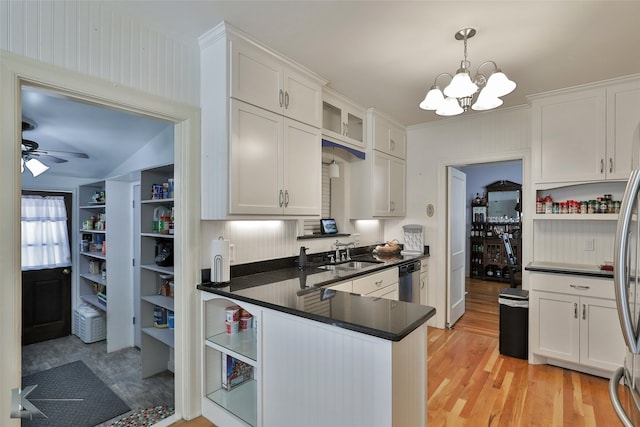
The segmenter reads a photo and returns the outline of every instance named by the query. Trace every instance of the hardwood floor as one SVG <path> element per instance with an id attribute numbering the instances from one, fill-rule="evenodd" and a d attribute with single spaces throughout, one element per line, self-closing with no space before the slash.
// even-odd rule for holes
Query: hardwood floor
<path id="1" fill-rule="evenodd" d="M 608 380 L 547 365 L 529 365 L 528 361 L 500 355 L 498 350 L 499 330 L 499 314 L 498 293 L 509 284 L 469 279 L 467 284 L 466 312 L 451 330 L 428 328 L 428 426 L 568 426 L 613 426 L 620 425 L 608 398 Z M 215 425 L 200 417 L 191 421 L 181 421 L 171 425 L 177 427 L 210 427 Z"/>

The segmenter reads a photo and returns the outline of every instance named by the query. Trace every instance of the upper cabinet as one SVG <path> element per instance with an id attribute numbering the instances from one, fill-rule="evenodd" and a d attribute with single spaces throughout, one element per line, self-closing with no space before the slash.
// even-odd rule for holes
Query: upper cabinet
<path id="1" fill-rule="evenodd" d="M 366 109 L 355 104 L 335 91 L 325 87 L 323 90 L 323 103 L 322 132 L 324 137 L 335 142 L 345 143 L 352 146 L 357 149 L 366 148 L 365 132 L 366 128 L 365 120 L 366 116 Z"/>
<path id="2" fill-rule="evenodd" d="M 322 124 L 322 86 L 318 84 L 317 80 L 309 77 L 303 72 L 297 70 L 264 48 L 258 46 L 244 39 L 231 37 L 229 42 L 231 55 L 230 76 L 230 96 L 268 110 L 319 128 Z"/>
<path id="3" fill-rule="evenodd" d="M 355 219 L 394 217 L 402 217 L 406 215 L 406 140 L 404 127 L 383 113 L 370 108 L 367 117 L 369 148 L 366 152 L 366 159 L 358 161 L 351 162 L 351 195 L 350 218 Z"/>
<path id="4" fill-rule="evenodd" d="M 202 133 L 201 137 L 202 177 L 201 219 L 247 218 L 253 215 L 321 215 L 321 162 L 322 88 L 327 82 L 313 73 L 254 41 L 225 22 L 200 38 L 201 56 L 201 89 Z"/>
<path id="5" fill-rule="evenodd" d="M 639 133 L 640 117 L 636 114 L 640 106 L 640 80 L 635 79 L 557 92 L 550 95 L 538 95 L 532 98 L 532 131 L 533 177 L 535 183 L 561 183 L 627 179 L 632 169 L 638 165 L 640 140 Z"/>
<path id="6" fill-rule="evenodd" d="M 369 129 L 371 129 L 373 148 L 378 151 L 406 160 L 406 131 L 405 127 L 399 124 L 388 116 L 369 107 L 368 112 Z"/>

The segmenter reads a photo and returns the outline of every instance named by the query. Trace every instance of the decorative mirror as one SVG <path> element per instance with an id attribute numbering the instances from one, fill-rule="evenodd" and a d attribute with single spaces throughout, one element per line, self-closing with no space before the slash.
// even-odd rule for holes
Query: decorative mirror
<path id="1" fill-rule="evenodd" d="M 521 209 L 520 203 L 521 193 L 521 185 L 507 180 L 502 180 L 486 186 L 487 192 L 488 209 L 487 218 L 489 222 L 519 222 Z"/>

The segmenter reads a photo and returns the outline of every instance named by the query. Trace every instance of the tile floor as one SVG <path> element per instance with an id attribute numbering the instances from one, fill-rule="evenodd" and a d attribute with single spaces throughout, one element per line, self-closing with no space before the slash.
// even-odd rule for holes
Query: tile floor
<path id="1" fill-rule="evenodd" d="M 83 343 L 78 337 L 72 335 L 67 337 L 29 345 L 22 348 L 22 372 L 23 376 L 75 361 L 80 359 L 133 410 L 162 405 L 174 406 L 174 377 L 171 372 L 166 371 L 145 379 L 141 379 L 141 361 L 140 350 L 134 347 L 120 350 L 110 353 L 106 353 L 106 341 L 87 344 Z"/>

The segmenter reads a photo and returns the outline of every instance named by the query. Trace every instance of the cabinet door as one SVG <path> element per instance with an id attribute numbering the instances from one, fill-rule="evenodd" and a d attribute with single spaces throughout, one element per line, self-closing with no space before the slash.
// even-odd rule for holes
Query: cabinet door
<path id="1" fill-rule="evenodd" d="M 366 112 L 364 108 L 357 107 L 341 97 L 325 89 L 323 92 L 323 133 L 331 139 L 349 144 L 359 148 L 366 148 L 365 133 L 365 122 Z"/>
<path id="2" fill-rule="evenodd" d="M 379 114 L 374 114 L 374 149 L 378 150 L 393 156 L 404 159 L 406 158 L 406 134 L 405 130 Z"/>
<path id="3" fill-rule="evenodd" d="M 231 110 L 230 137 L 231 141 L 229 174 L 230 178 L 230 203 L 229 210 L 231 214 L 281 214 L 284 200 L 284 192 L 281 184 L 282 180 L 281 148 L 283 117 L 265 110 L 232 99 Z"/>
<path id="4" fill-rule="evenodd" d="M 404 160 L 393 158 L 389 159 L 389 197 L 390 215 L 395 216 L 404 216 L 406 212 L 406 164 Z"/>
<path id="5" fill-rule="evenodd" d="M 321 152 L 320 129 L 292 120 L 284 118 L 284 159 L 282 163 L 284 170 L 284 213 L 291 215 L 321 215 L 321 174 Z"/>
<path id="6" fill-rule="evenodd" d="M 310 125 L 317 128 L 321 128 L 322 124 L 322 101 L 321 88 L 318 84 L 304 76 L 303 74 L 290 69 L 285 68 L 284 75 L 284 113 L 286 116 Z"/>
<path id="7" fill-rule="evenodd" d="M 613 371 L 623 365 L 625 354 L 625 343 L 619 325 L 618 315 L 615 301 L 604 299 L 581 297 L 580 302 L 580 314 L 581 318 L 580 335 L 580 362 L 591 367 Z"/>
<path id="8" fill-rule="evenodd" d="M 390 212 L 390 157 L 382 153 L 373 151 L 373 177 L 372 175 L 373 186 L 372 190 L 373 196 L 373 200 L 374 216 L 388 216 Z"/>
<path id="9" fill-rule="evenodd" d="M 640 81 L 623 83 L 607 88 L 607 148 L 606 171 L 608 179 L 627 179 L 633 169 L 638 167 L 640 140 L 640 117 L 638 113 L 640 109 Z"/>
<path id="10" fill-rule="evenodd" d="M 579 327 L 578 309 L 580 297 L 569 295 L 534 291 L 531 295 L 532 324 L 537 326 L 531 329 L 531 344 L 533 353 L 554 358 L 555 359 L 578 363 L 580 362 Z"/>
<path id="11" fill-rule="evenodd" d="M 605 148 L 606 126 L 605 122 L 606 112 L 605 89 L 593 89 L 564 95 L 559 95 L 535 102 L 532 112 L 533 124 L 532 130 L 533 174 L 535 182 L 564 182 L 588 180 L 600 180 L 605 178 Z"/>
<path id="12" fill-rule="evenodd" d="M 426 269 L 422 269 L 420 275 L 420 304 L 423 305 L 428 305 L 428 273 Z"/>
<path id="13" fill-rule="evenodd" d="M 232 97 L 274 112 L 281 113 L 284 105 L 283 72 L 283 63 L 267 52 L 243 40 L 237 39 L 231 39 L 230 44 L 231 57 L 230 82 L 230 96 Z"/>

